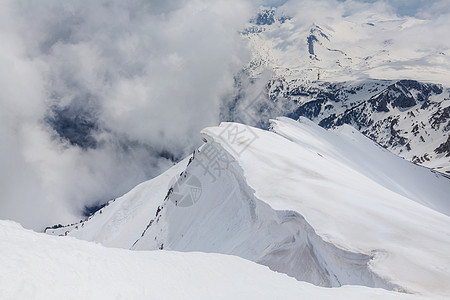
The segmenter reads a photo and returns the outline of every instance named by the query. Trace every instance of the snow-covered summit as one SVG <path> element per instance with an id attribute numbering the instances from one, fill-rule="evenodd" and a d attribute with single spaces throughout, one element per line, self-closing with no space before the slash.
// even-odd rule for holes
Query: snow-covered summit
<path id="1" fill-rule="evenodd" d="M 272 269 L 320 286 L 362 285 L 425 295 L 447 295 L 448 289 L 450 259 L 448 255 L 450 240 L 447 230 L 450 226 L 449 179 L 393 155 L 347 125 L 330 132 L 303 118 L 297 122 L 284 117 L 271 122 L 271 132 L 235 123 L 226 123 L 203 130 L 202 135 L 206 143 L 194 154 L 160 176 L 138 186 L 127 194 L 111 203 L 86 221 L 75 225 L 47 230 L 48 234 L 74 236 L 84 240 L 96 241 L 108 246 L 139 250 L 166 249 L 170 250 L 211 252 L 235 255 L 268 266 Z"/>

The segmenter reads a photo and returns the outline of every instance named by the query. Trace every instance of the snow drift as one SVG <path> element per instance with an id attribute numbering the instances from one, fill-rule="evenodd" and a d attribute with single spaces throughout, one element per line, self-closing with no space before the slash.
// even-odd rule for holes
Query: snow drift
<path id="1" fill-rule="evenodd" d="M 284 274 L 272 272 L 268 268 L 237 257 L 219 254 L 170 252 L 166 251 L 134 251 L 106 248 L 100 245 L 78 240 L 68 237 L 61 238 L 48 236 L 23 229 L 20 225 L 9 221 L 0 221 L 0 297 L 5 300 L 16 299 L 131 299 L 135 300 L 144 299 L 293 299 L 301 297 L 308 299 L 358 299 L 362 297 L 374 299 L 421 299 L 419 297 L 363 287 L 350 286 L 337 289 L 325 289 L 293 279 Z"/>

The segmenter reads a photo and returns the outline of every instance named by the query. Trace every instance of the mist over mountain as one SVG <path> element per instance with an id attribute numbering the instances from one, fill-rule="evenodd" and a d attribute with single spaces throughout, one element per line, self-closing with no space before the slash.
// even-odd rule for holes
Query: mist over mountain
<path id="1" fill-rule="evenodd" d="M 245 1 L 148 1 L 126 2 L 120 1 L 83 3 L 75 1 L 64 2 L 56 1 L 4 1 L 1 12 L 0 39 L 3 46 L 0 59 L 3 67 L 0 74 L 1 128 L 1 190 L 0 213 L 2 218 L 10 218 L 21 222 L 27 227 L 42 229 L 46 224 L 80 217 L 84 207 L 103 203 L 126 192 L 138 183 L 156 176 L 189 153 L 202 142 L 197 133 L 204 127 L 218 122 L 219 104 L 224 93 L 233 89 L 233 76 L 246 60 L 248 55 L 238 32 L 252 16 L 251 5 Z"/>
<path id="2" fill-rule="evenodd" d="M 446 103 L 449 41 L 445 30 L 448 26 L 448 10 L 445 1 L 413 1 L 406 4 L 401 1 L 329 1 L 171 1 L 163 4 L 159 1 L 92 3 L 45 1 L 6 1 L 1 12 L 2 69 L 1 74 L 1 172 L 0 217 L 18 220 L 26 227 L 40 229 L 49 224 L 79 219 L 87 207 L 95 207 L 121 195 L 140 182 L 154 177 L 190 153 L 202 143 L 198 134 L 202 128 L 225 121 L 238 121 L 267 128 L 269 118 L 285 115 L 295 118 L 305 116 L 326 127 L 349 123 L 392 151 L 408 159 L 445 173 L 447 130 Z M 383 123 L 373 116 L 355 117 L 354 105 L 361 105 L 381 93 L 390 93 L 388 88 L 402 80 L 415 80 L 420 85 L 434 84 L 430 91 L 418 96 L 412 84 L 402 92 L 416 103 Z M 426 124 L 403 124 L 400 119 L 418 108 Z M 393 119 L 399 119 L 391 134 L 386 134 Z M 433 103 L 421 113 L 423 102 Z M 439 120 L 429 129 L 428 120 Z M 421 136 L 429 147 L 421 148 Z"/>

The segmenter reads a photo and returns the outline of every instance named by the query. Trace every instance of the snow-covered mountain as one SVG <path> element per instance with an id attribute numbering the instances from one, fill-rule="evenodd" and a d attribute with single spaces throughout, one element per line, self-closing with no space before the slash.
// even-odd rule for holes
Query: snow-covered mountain
<path id="1" fill-rule="evenodd" d="M 233 103 L 225 108 L 224 118 L 264 126 L 267 116 L 274 117 L 282 114 L 294 118 L 304 116 L 326 128 L 349 124 L 390 151 L 406 159 L 444 173 L 450 173 L 450 150 L 449 146 L 450 116 L 450 98 L 448 84 L 450 61 L 444 51 L 420 48 L 424 45 L 410 45 L 407 52 L 396 44 L 401 42 L 389 38 L 401 34 L 422 21 L 409 17 L 390 19 L 372 16 L 360 19 L 351 16 L 322 25 L 314 24 L 307 26 L 302 22 L 279 13 L 273 9 L 261 11 L 242 33 L 243 38 L 247 39 L 252 53 L 252 60 L 237 77 L 237 90 Z M 264 93 L 255 93 L 241 82 L 254 82 L 260 80 L 259 87 Z"/>
<path id="2" fill-rule="evenodd" d="M 27 164 L 16 164 L 20 181 L 15 188 L 33 191 L 34 180 L 25 178 L 37 169 L 36 181 L 43 184 L 45 197 L 30 197 L 37 203 L 80 203 L 68 216 L 85 209 L 90 216 L 74 224 L 48 226 L 43 234 L 26 230 L 12 221 L 0 220 L 0 299 L 275 299 L 305 298 L 310 299 L 444 299 L 450 296 L 450 44 L 433 42 L 420 34 L 429 31 L 428 20 L 396 15 L 376 4 L 369 10 L 347 14 L 345 10 L 365 3 L 336 1 L 339 12 L 309 14 L 327 3 L 284 2 L 276 9 L 263 9 L 243 27 L 232 17 L 200 35 L 227 7 L 214 5 L 212 17 L 198 4 L 185 3 L 187 8 L 152 16 L 136 14 L 140 7 L 124 12 L 113 4 L 111 12 L 62 5 L 60 22 L 41 22 L 30 14 L 17 14 L 20 19 L 32 19 L 43 36 L 34 41 L 26 23 L 18 22 L 20 37 L 9 44 L 24 42 L 6 61 L 29 62 L 38 75 L 35 90 L 33 77 L 18 62 L 19 78 L 28 83 L 32 102 L 43 96 L 42 110 L 23 104 L 16 107 L 40 113 L 18 113 L 27 125 L 15 127 L 15 118 L 6 115 L 7 132 L 23 151 Z M 126 194 L 98 207 L 91 204 L 117 194 L 174 163 L 170 169 L 154 179 L 141 183 Z M 181 159 L 198 145 L 192 134 L 203 125 L 220 121 L 227 121 L 200 132 L 204 143 L 189 156 Z M 96 21 L 98 16 L 118 16 L 120 26 Z M 15 161 L 16 147 L 6 148 L 7 160 Z M 22 96 L 8 91 L 4 94 L 20 104 Z M 58 181 L 59 176 L 79 165 L 79 169 Z M 48 213 L 63 218 L 61 206 Z M 219 40 L 224 28 L 233 33 Z M 7 193 L 15 202 L 21 193 Z M 249 49 L 242 49 L 244 40 Z"/>
<path id="3" fill-rule="evenodd" d="M 303 16 L 289 16 L 289 12 L 277 11 L 273 9 L 262 9 L 258 16 L 250 22 L 242 33 L 243 37 L 248 40 L 252 53 L 252 61 L 248 67 L 252 77 L 256 77 L 267 67 L 273 70 L 275 77 L 283 77 L 289 79 L 302 80 L 311 82 L 319 80 L 327 82 L 357 81 L 370 78 L 392 80 L 411 78 L 421 81 L 440 83 L 449 86 L 450 82 L 448 78 L 450 63 L 448 49 L 442 48 L 438 49 L 417 37 L 417 43 L 405 42 L 406 35 L 412 33 L 414 28 L 427 22 L 413 17 L 400 17 L 391 15 L 371 14 L 367 15 L 357 14 L 336 18 L 325 18 L 322 25 L 316 22 L 308 23 Z"/>
<path id="4" fill-rule="evenodd" d="M 304 118 L 297 122 L 283 117 L 271 122 L 271 132 L 235 123 L 226 123 L 203 130 L 202 135 L 206 143 L 189 157 L 155 179 L 142 183 L 124 196 L 109 203 L 86 220 L 67 226 L 55 226 L 46 230 L 47 234 L 78 237 L 85 240 L 99 242 L 106 246 L 138 250 L 164 250 L 212 252 L 239 256 L 301 280 L 325 287 L 338 287 L 344 285 L 359 285 L 428 296 L 448 295 L 450 277 L 449 238 L 447 230 L 450 226 L 449 179 L 402 159 L 377 145 L 346 124 L 334 130 L 326 130 Z"/>

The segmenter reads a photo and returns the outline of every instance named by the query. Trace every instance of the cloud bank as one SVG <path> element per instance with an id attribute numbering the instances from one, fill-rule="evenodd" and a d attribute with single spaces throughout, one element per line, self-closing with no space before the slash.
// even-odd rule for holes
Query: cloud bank
<path id="1" fill-rule="evenodd" d="M 5 1 L 0 14 L 1 63 L 0 76 L 0 135 L 1 141 L 0 218 L 16 219 L 26 226 L 38 229 L 51 223 L 71 221 L 79 217 L 84 206 L 106 201 L 122 194 L 138 183 L 157 175 L 200 143 L 198 133 L 202 128 L 219 122 L 218 105 L 223 94 L 233 88 L 233 75 L 247 59 L 247 53 L 238 32 L 251 15 L 251 7 L 246 1 L 191 1 Z"/>

